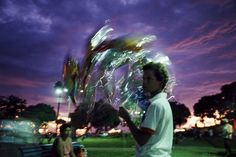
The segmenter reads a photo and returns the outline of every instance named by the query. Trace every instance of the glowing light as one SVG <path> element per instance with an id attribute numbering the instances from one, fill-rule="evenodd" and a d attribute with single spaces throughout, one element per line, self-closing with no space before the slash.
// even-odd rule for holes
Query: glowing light
<path id="1" fill-rule="evenodd" d="M 178 132 L 182 132 L 187 131 L 185 129 L 181 128 L 176 128 L 175 130 L 174 128 L 174 133 Z"/>
<path id="2" fill-rule="evenodd" d="M 55 133 L 56 131 L 55 132 L 56 128 L 56 124 L 57 126 L 56 121 L 49 121 L 48 123 L 47 121 L 47 126 L 43 125 L 40 127 L 39 132 L 39 133 L 43 134 L 43 132 L 50 133 L 48 132 L 52 133 Z M 67 123 L 71 121 L 71 118 L 59 116 L 58 119 L 62 119 L 63 120 Z M 58 124 L 58 128 L 57 133 L 59 133 L 59 129 L 61 125 L 62 124 Z M 46 129 L 44 132 L 43 129 L 44 129 L 46 128 Z"/>
<path id="3" fill-rule="evenodd" d="M 169 97 L 168 100 L 174 99 L 176 97 L 172 95 L 172 96 Z"/>
<path id="4" fill-rule="evenodd" d="M 220 115 L 218 111 L 217 111 L 212 115 L 215 115 L 216 118 L 203 117 L 203 119 L 201 119 L 201 117 L 194 116 L 192 112 L 191 116 L 188 119 L 187 117 L 187 122 L 184 124 L 180 126 L 177 126 L 178 129 L 190 129 L 194 127 L 198 127 L 200 128 L 214 126 L 220 124 L 220 122 L 219 118 L 220 118 L 224 115 Z"/>
<path id="5" fill-rule="evenodd" d="M 113 31 L 113 28 L 109 28 L 109 26 L 107 25 L 105 26 L 97 32 L 91 40 L 92 51 L 97 45 L 98 45 L 104 41 L 107 37 L 107 34 L 112 31 Z"/>
<path id="6" fill-rule="evenodd" d="M 67 90 L 69 89 L 65 88 L 62 90 L 66 93 L 69 91 Z"/>
<path id="7" fill-rule="evenodd" d="M 48 129 L 40 128 L 38 132 L 41 134 L 47 134 L 48 133 Z"/>
<path id="8" fill-rule="evenodd" d="M 137 47 L 140 47 L 146 43 L 156 40 L 156 36 L 152 35 L 150 36 L 144 37 L 137 45 Z"/>
<path id="9" fill-rule="evenodd" d="M 55 89 L 55 94 L 57 95 L 61 95 L 63 92 L 63 90 L 59 88 Z"/>
<path id="10" fill-rule="evenodd" d="M 168 56 L 166 56 L 158 54 L 158 55 L 155 56 L 154 59 L 156 62 L 159 62 L 166 65 L 171 65 L 171 62 Z"/>
<path id="11" fill-rule="evenodd" d="M 59 116 L 58 119 L 61 119 L 67 122 L 67 123 L 71 121 L 71 118 L 67 117 Z"/>
<path id="12" fill-rule="evenodd" d="M 109 134 L 120 133 L 122 131 L 119 129 L 114 129 L 114 128 L 108 131 Z"/>
<path id="13" fill-rule="evenodd" d="M 76 129 L 76 134 L 77 136 L 81 136 L 85 134 L 87 129 L 86 127 L 82 129 Z"/>

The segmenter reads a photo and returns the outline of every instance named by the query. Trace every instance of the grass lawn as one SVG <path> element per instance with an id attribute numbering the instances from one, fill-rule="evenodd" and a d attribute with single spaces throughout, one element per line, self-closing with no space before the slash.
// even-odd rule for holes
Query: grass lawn
<path id="1" fill-rule="evenodd" d="M 88 152 L 88 157 L 130 157 L 134 156 L 134 141 L 132 137 L 121 138 L 103 137 L 89 137 L 84 140 L 78 139 L 77 141 L 82 144 L 87 148 Z M 206 138 L 195 140 L 192 139 L 194 138 L 185 138 L 179 143 L 178 144 L 174 144 L 173 148 L 172 157 L 220 157 L 224 156 L 224 154 L 223 141 L 219 138 L 206 139 Z M 236 148 L 234 142 L 232 148 Z M 234 149 L 234 154 L 236 157 L 235 152 L 236 154 L 236 149 Z"/>

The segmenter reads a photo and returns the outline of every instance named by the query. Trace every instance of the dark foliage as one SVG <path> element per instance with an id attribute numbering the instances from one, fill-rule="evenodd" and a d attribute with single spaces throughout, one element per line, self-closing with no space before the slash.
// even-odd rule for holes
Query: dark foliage
<path id="1" fill-rule="evenodd" d="M 187 119 L 191 114 L 189 110 L 185 105 L 180 103 L 176 101 L 170 101 L 171 109 L 172 109 L 173 117 L 174 126 L 183 124 L 187 122 Z"/>
<path id="2" fill-rule="evenodd" d="M 21 117 L 32 120 L 33 121 L 39 124 L 39 125 L 44 122 L 51 121 L 56 119 L 56 113 L 53 108 L 53 107 L 47 104 L 41 103 L 40 103 L 36 105 L 32 105 L 26 108 L 24 112 L 22 112 Z"/>
<path id="3" fill-rule="evenodd" d="M 226 114 L 226 117 L 230 118 L 228 119 L 235 118 L 236 118 L 236 111 L 235 113 L 236 107 L 236 82 L 232 82 L 231 84 L 227 84 L 222 86 L 221 91 L 222 92 L 214 95 L 206 96 L 205 96 L 200 99 L 195 105 L 194 103 L 194 113 L 196 116 L 200 116 L 202 117 L 206 116 L 211 117 L 215 117 L 213 113 L 215 113 L 216 110 L 218 110 L 220 114 Z"/>
<path id="4" fill-rule="evenodd" d="M 20 113 L 25 110 L 26 106 L 25 107 L 26 103 L 26 100 L 23 99 L 15 96 L 13 95 L 9 95 L 11 96 L 0 96 L 0 119 L 15 119 L 17 115 L 18 117 Z"/>
<path id="5" fill-rule="evenodd" d="M 71 120 L 71 124 L 76 128 L 83 128 L 89 124 L 87 123 L 91 123 L 92 126 L 96 128 L 106 127 L 116 127 L 120 122 L 117 111 L 109 104 L 102 101 L 98 101 L 100 102 L 97 102 L 91 106 L 90 105 L 89 103 L 83 103 L 79 104 L 79 105 L 75 111 L 75 112 L 70 114 Z"/>

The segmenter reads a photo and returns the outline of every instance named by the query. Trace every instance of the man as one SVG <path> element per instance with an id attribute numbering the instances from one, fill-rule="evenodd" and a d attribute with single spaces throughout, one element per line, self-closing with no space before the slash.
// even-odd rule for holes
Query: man
<path id="1" fill-rule="evenodd" d="M 150 96 L 149 97 L 150 104 L 146 111 L 145 116 L 139 128 L 133 123 L 131 119 L 127 110 L 120 106 L 119 112 L 119 116 L 123 118 L 126 122 L 137 144 L 136 147 L 136 157 L 170 157 L 171 155 L 172 144 L 173 136 L 173 125 L 172 112 L 169 103 L 167 99 L 167 94 L 163 92 L 166 85 L 168 81 L 168 73 L 166 69 L 163 64 L 159 63 L 152 63 L 152 62 L 143 66 L 143 89 L 145 94 Z"/>
<path id="2" fill-rule="evenodd" d="M 226 156 L 230 156 L 232 155 L 231 146 L 230 147 L 233 133 L 233 128 L 231 124 L 230 124 L 228 119 L 226 118 L 225 117 L 222 121 L 223 126 L 222 130 L 222 134 L 224 139 L 224 145 L 226 152 Z"/>

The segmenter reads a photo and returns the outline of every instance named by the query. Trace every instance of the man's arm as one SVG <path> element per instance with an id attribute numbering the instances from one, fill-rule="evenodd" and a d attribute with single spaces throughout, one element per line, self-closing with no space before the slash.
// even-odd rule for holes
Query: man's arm
<path id="1" fill-rule="evenodd" d="M 146 128 L 140 128 L 142 129 L 137 128 L 137 127 L 133 122 L 130 117 L 128 112 L 122 107 L 120 107 L 119 112 L 119 116 L 123 118 L 126 121 L 129 128 L 135 140 L 138 144 L 140 146 L 141 146 L 147 143 L 147 142 L 152 135 L 153 135 L 154 131 L 150 129 Z"/>

